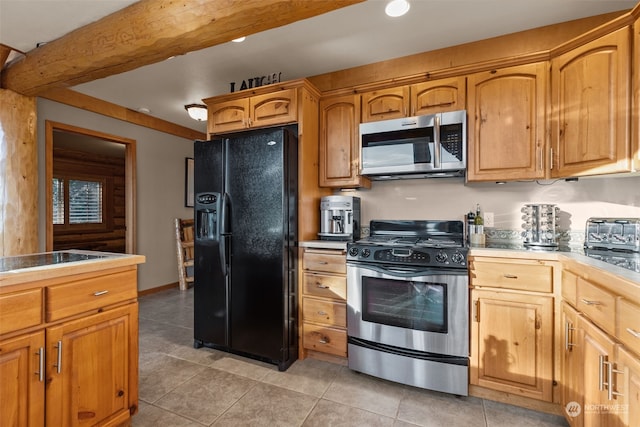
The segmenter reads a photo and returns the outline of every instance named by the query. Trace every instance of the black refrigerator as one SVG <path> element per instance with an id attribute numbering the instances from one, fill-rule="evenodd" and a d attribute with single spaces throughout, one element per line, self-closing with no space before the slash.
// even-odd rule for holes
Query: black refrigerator
<path id="1" fill-rule="evenodd" d="M 296 360 L 298 351 L 297 324 L 297 131 L 295 126 L 256 131 L 248 131 L 209 141 L 195 141 L 194 146 L 195 235 L 194 270 L 194 348 L 205 346 L 276 364 L 282 372 Z"/>

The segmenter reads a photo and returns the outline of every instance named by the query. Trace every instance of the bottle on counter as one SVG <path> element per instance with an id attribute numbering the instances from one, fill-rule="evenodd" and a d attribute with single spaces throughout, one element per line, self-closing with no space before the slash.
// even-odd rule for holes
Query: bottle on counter
<path id="1" fill-rule="evenodd" d="M 476 208 L 476 212 L 474 216 L 473 221 L 472 231 L 470 235 L 470 246 L 485 246 L 484 224 L 483 217 L 482 217 L 479 204 L 477 204 Z"/>
<path id="2" fill-rule="evenodd" d="M 484 225 L 483 217 L 482 217 L 479 204 L 477 204 L 476 211 L 474 219 L 475 231 L 475 233 L 480 234 L 484 233 L 483 227 Z"/>

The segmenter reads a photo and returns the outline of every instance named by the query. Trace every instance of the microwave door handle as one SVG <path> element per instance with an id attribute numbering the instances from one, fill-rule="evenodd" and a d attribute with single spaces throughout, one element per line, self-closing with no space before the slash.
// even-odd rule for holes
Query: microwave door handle
<path id="1" fill-rule="evenodd" d="M 434 169 L 441 169 L 441 153 L 440 130 L 440 126 L 441 118 L 440 114 L 435 115 L 434 130 Z"/>

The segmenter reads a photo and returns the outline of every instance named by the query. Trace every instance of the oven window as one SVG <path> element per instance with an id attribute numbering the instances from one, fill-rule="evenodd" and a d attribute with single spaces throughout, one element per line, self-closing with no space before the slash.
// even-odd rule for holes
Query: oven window
<path id="1" fill-rule="evenodd" d="M 417 330 L 441 333 L 447 333 L 448 328 L 447 319 L 447 285 L 442 283 L 393 280 L 368 277 L 362 277 L 362 319 L 366 321 Z"/>

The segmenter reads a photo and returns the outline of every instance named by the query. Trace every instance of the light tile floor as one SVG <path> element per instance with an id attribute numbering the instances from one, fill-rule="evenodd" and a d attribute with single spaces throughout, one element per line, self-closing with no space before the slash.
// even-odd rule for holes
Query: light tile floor
<path id="1" fill-rule="evenodd" d="M 404 426 L 469 426 L 567 426 L 564 418 L 473 397 L 458 397 L 397 384 L 354 372 L 343 366 L 312 359 L 297 361 L 285 372 L 279 372 L 275 366 L 206 348 L 193 349 L 193 290 L 181 291 L 172 289 L 140 298 L 140 356 L 139 413 L 134 416 L 132 425 L 137 427 L 210 426 Z"/>

